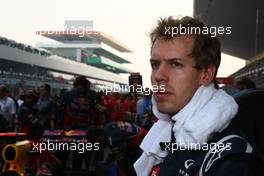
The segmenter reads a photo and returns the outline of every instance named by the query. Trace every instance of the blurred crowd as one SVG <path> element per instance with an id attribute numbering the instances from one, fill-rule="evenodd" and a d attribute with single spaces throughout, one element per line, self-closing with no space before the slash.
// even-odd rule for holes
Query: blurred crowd
<path id="1" fill-rule="evenodd" d="M 152 93 L 150 89 L 146 87 L 142 94 L 131 93 L 123 94 L 116 92 L 106 94 L 104 91 L 96 92 L 90 88 L 91 83 L 83 76 L 77 77 L 73 84 L 73 88 L 71 90 L 63 89 L 60 91 L 60 95 L 52 94 L 50 85 L 46 84 L 41 85 L 37 90 L 21 90 L 18 95 L 11 95 L 6 85 L 0 85 L 0 132 L 24 132 L 30 137 L 39 136 L 46 129 L 62 129 L 66 130 L 75 129 L 82 129 L 91 126 L 95 126 L 102 127 L 109 122 L 124 121 L 134 123 L 148 130 L 156 120 L 156 119 L 152 112 L 152 108 L 151 99 Z M 236 96 L 250 89 L 256 89 L 255 83 L 246 78 L 239 81 L 236 85 L 235 89 L 229 93 Z"/>
<path id="2" fill-rule="evenodd" d="M 46 84 L 41 85 L 37 90 L 21 90 L 18 95 L 11 95 L 6 85 L 0 85 L 0 132 L 24 132 L 30 137 L 37 137 L 42 134 L 43 130 L 48 129 L 62 129 L 66 130 L 73 129 L 82 129 L 91 126 L 95 126 L 102 127 L 109 122 L 124 121 L 135 123 L 140 126 L 149 129 L 155 120 L 151 108 L 151 91 L 147 88 L 141 95 L 128 93 L 126 94 L 122 94 L 115 92 L 108 94 L 102 91 L 96 92 L 90 88 L 90 82 L 83 76 L 77 77 L 73 84 L 73 88 L 71 90 L 63 89 L 60 91 L 60 95 L 53 95 L 50 85 Z"/>

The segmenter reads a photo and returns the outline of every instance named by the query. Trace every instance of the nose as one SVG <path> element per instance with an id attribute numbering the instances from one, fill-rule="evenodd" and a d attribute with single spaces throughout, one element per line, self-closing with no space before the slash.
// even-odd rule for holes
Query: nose
<path id="1" fill-rule="evenodd" d="M 157 70 L 153 71 L 153 73 L 152 73 L 156 82 L 158 83 L 161 82 L 167 82 L 169 77 L 169 68 L 167 68 L 165 63 L 161 63 L 158 68 Z"/>

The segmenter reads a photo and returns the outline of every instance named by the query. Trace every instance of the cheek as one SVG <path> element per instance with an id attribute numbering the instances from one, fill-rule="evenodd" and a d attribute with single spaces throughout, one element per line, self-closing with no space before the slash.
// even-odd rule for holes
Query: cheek
<path id="1" fill-rule="evenodd" d="M 199 88 L 200 84 L 200 74 L 194 71 L 192 72 L 186 72 L 178 73 L 180 72 L 173 74 L 175 75 L 171 80 L 171 88 L 172 86 L 175 92 L 176 92 L 177 96 L 182 96 L 186 95 L 188 97 L 193 94 L 196 90 L 197 89 Z"/>
<path id="2" fill-rule="evenodd" d="M 189 80 L 188 78 L 190 77 L 185 73 L 182 71 L 177 70 L 173 71 L 170 75 L 170 80 L 169 78 L 171 86 L 177 89 L 182 89 L 180 88 L 185 87 L 185 85 Z"/>
<path id="3" fill-rule="evenodd" d="M 150 80 L 151 78 L 151 83 L 152 85 L 156 83 L 155 81 L 153 71 L 151 74 Z"/>

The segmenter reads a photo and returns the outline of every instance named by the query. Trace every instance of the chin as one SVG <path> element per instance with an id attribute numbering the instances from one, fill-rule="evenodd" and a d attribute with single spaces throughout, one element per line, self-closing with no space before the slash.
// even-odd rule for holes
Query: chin
<path id="1" fill-rule="evenodd" d="M 165 103 L 158 103 L 157 106 L 158 111 L 165 114 L 171 114 L 169 115 L 174 114 L 175 114 L 175 111 L 169 104 Z"/>

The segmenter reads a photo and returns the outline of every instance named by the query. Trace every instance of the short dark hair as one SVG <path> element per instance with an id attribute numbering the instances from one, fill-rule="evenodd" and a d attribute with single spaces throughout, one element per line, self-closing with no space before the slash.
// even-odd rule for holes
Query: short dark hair
<path id="1" fill-rule="evenodd" d="M 23 98 L 24 98 L 25 101 L 25 98 L 32 98 L 33 100 L 33 104 L 36 104 L 38 100 L 38 96 L 36 92 L 33 90 L 27 90 L 25 93 Z"/>
<path id="2" fill-rule="evenodd" d="M 49 92 L 50 92 L 51 88 L 49 84 L 44 84 L 39 87 L 42 88 Z"/>
<path id="3" fill-rule="evenodd" d="M 78 76 L 74 81 L 73 86 L 76 87 L 80 86 L 86 88 L 90 89 L 91 83 L 85 76 Z"/>
<path id="4" fill-rule="evenodd" d="M 7 85 L 3 84 L 1 84 L 0 87 L 1 87 L 3 92 L 6 93 L 8 92 L 8 89 Z"/>
<path id="5" fill-rule="evenodd" d="M 171 39 L 180 35 L 191 35 L 195 36 L 195 41 L 192 53 L 190 53 L 191 56 L 195 58 L 196 64 L 195 68 L 199 69 L 206 69 L 213 65 L 216 67 L 216 72 L 214 76 L 216 76 L 218 68 L 219 68 L 221 60 L 221 45 L 219 40 L 217 37 L 213 37 L 209 34 L 211 33 L 205 34 L 202 33 L 198 34 L 184 34 L 168 35 L 168 33 L 166 33 L 166 29 L 170 28 L 171 29 L 177 27 L 175 28 L 180 28 L 180 26 L 188 28 L 192 27 L 199 28 L 201 31 L 206 25 L 199 19 L 186 16 L 182 18 L 178 19 L 175 19 L 171 16 L 167 18 L 161 18 L 158 22 L 158 24 L 156 28 L 152 31 L 150 35 L 151 41 L 151 53 L 154 44 L 157 39 L 161 38 L 167 40 Z"/>
<path id="6" fill-rule="evenodd" d="M 248 89 L 256 89 L 256 85 L 251 79 L 247 78 L 242 78 L 244 79 L 239 80 L 236 85 L 237 86 L 243 86 L 247 88 Z"/>

